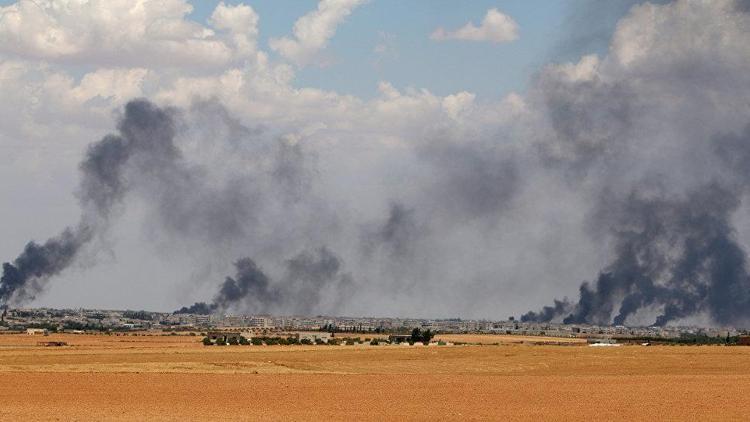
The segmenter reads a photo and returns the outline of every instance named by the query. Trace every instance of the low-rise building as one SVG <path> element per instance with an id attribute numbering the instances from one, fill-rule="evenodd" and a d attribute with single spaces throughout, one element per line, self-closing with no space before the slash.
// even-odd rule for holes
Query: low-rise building
<path id="1" fill-rule="evenodd" d="M 229 332 L 217 331 L 215 332 L 208 332 L 207 336 L 213 343 L 220 342 L 224 343 L 235 342 L 239 343 L 241 337 L 242 337 L 241 333 L 237 332 Z"/>
<path id="2" fill-rule="evenodd" d="M 299 333 L 299 341 L 301 342 L 306 340 L 312 343 L 316 343 L 320 341 L 327 344 L 331 337 L 331 333 L 322 332 L 317 333 Z"/>
<path id="3" fill-rule="evenodd" d="M 26 332 L 28 336 L 29 335 L 42 335 L 46 336 L 49 335 L 49 331 L 47 329 L 41 328 L 27 328 Z"/>

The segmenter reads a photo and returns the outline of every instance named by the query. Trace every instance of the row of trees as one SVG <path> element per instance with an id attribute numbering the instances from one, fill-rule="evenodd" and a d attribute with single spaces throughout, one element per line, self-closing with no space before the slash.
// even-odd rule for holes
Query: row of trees
<path id="1" fill-rule="evenodd" d="M 388 340 L 375 338 L 371 339 L 366 337 L 363 341 L 360 337 L 330 338 L 327 343 L 320 339 L 318 339 L 314 342 L 308 339 L 300 339 L 294 336 L 288 337 L 254 337 L 249 340 L 242 336 L 239 336 L 239 340 L 237 337 L 231 337 L 225 342 L 222 340 L 213 341 L 208 337 L 204 337 L 202 342 L 205 346 L 218 345 L 274 345 L 311 345 L 315 344 L 320 345 L 350 345 L 368 343 L 371 345 L 385 344 L 389 343 Z M 435 335 L 430 330 L 422 331 L 416 327 L 412 332 L 411 336 L 408 341 L 411 344 L 422 342 L 421 343 L 428 344 Z"/>

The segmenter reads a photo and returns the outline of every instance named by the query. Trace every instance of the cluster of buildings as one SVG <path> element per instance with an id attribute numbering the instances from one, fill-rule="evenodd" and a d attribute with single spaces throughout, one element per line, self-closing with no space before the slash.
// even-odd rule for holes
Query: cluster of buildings
<path id="1" fill-rule="evenodd" d="M 440 333 L 481 333 L 570 337 L 639 337 L 678 338 L 685 335 L 702 335 L 712 337 L 736 336 L 747 333 L 733 328 L 667 327 L 642 327 L 575 325 L 565 324 L 520 322 L 511 317 L 504 321 L 449 319 L 380 318 L 366 317 L 300 316 L 242 315 L 221 315 L 181 314 L 143 311 L 76 309 L 20 308 L 5 310 L 0 317 L 0 331 L 24 331 L 28 329 L 43 329 L 60 332 L 105 331 L 163 331 L 237 329 L 251 329 L 255 331 L 308 331 L 370 333 L 408 333 L 415 328 Z"/>

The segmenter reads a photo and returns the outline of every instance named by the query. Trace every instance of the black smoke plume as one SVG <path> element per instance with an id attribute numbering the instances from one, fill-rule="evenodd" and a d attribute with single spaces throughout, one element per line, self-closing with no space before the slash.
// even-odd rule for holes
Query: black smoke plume
<path id="1" fill-rule="evenodd" d="M 558 319 L 565 323 L 608 325 L 624 325 L 631 316 L 644 309 L 656 314 L 653 324 L 660 326 L 683 318 L 704 314 L 714 322 L 723 325 L 746 323 L 750 314 L 750 278 L 746 266 L 746 255 L 737 242 L 730 218 L 739 205 L 736 193 L 717 184 L 711 184 L 692 191 L 682 198 L 650 197 L 636 191 L 623 200 L 606 208 L 608 212 L 614 212 L 615 221 L 611 228 L 612 234 L 616 241 L 614 261 L 604 269 L 593 284 L 583 283 L 580 288 L 580 296 L 577 304 L 556 300 L 554 306 L 545 307 L 539 312 L 530 312 L 522 316 L 522 321 L 546 322 Z"/>
<path id="2" fill-rule="evenodd" d="M 145 100 L 136 100 L 127 104 L 124 115 L 118 126 L 119 133 L 107 136 L 98 142 L 89 146 L 85 157 L 80 165 L 81 175 L 80 189 L 78 195 L 82 210 L 80 221 L 76 226 L 67 228 L 59 235 L 39 244 L 33 241 L 28 243 L 21 254 L 11 263 L 3 263 L 3 275 L 0 281 L 0 303 L 31 301 L 46 285 L 49 279 L 65 270 L 74 262 L 82 247 L 107 228 L 111 212 L 117 203 L 121 201 L 127 189 L 123 179 L 123 170 L 126 163 L 134 157 L 145 157 L 149 160 L 160 161 L 175 159 L 178 153 L 172 142 L 174 126 L 168 111 L 160 109 Z"/>
<path id="3" fill-rule="evenodd" d="M 43 289 L 48 278 L 58 274 L 70 265 L 82 245 L 91 240 L 91 230 L 86 226 L 82 226 L 75 229 L 66 229 L 58 236 L 47 240 L 43 245 L 32 241 L 27 244 L 21 254 L 11 263 L 3 263 L 3 275 L 0 281 L 0 304 L 6 304 L 11 299 L 19 302 L 33 299 L 37 293 Z"/>
<path id="4" fill-rule="evenodd" d="M 258 265 L 251 258 L 243 258 L 235 262 L 236 273 L 235 277 L 226 277 L 213 301 L 209 304 L 202 302 L 198 302 L 189 307 L 184 307 L 174 313 L 193 314 L 210 314 L 227 309 L 241 302 L 249 300 L 255 302 L 256 306 L 270 307 L 278 302 L 280 298 L 280 292 L 269 285 L 270 280 Z"/>
<path id="5" fill-rule="evenodd" d="M 243 258 L 235 262 L 236 275 L 225 279 L 211 303 L 198 302 L 188 307 L 184 307 L 174 312 L 184 314 L 210 314 L 232 309 L 255 313 L 284 312 L 306 315 L 319 310 L 325 294 L 335 294 L 336 300 L 346 293 L 346 289 L 351 285 L 350 275 L 341 273 L 342 264 L 339 258 L 326 248 L 322 247 L 313 252 L 303 252 L 286 261 L 285 273 L 277 282 L 273 282 L 259 266 L 251 258 Z"/>

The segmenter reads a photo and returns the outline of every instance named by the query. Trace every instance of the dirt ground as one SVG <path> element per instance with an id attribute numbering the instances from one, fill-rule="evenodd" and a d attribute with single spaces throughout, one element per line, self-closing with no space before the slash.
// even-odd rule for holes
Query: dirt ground
<path id="1" fill-rule="evenodd" d="M 201 346 L 199 336 L 116 336 L 54 335 L 50 336 L 0 335 L 0 420 L 189 420 L 222 418 L 266 420 L 332 419 L 379 420 L 387 419 L 562 420 L 598 419 L 613 420 L 747 420 L 750 407 L 750 347 L 685 346 L 594 348 L 583 345 L 563 346 L 518 344 L 511 341 L 481 341 L 501 345 L 463 346 Z M 66 341 L 69 347 L 37 347 L 37 341 Z"/>

